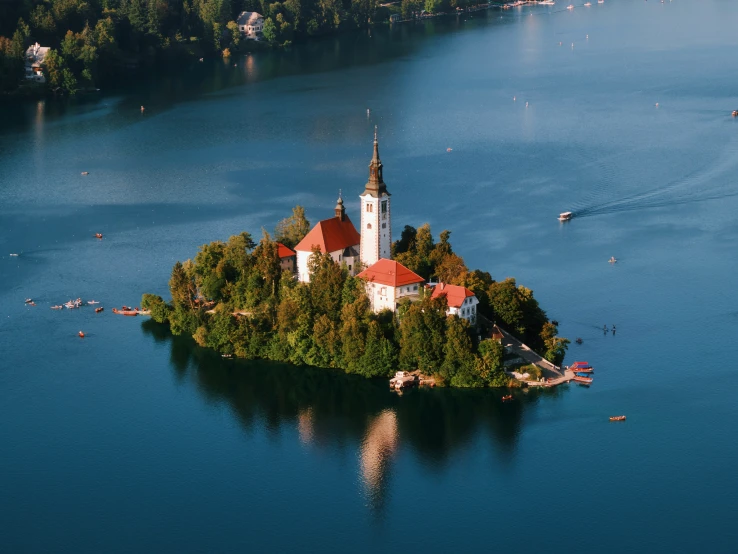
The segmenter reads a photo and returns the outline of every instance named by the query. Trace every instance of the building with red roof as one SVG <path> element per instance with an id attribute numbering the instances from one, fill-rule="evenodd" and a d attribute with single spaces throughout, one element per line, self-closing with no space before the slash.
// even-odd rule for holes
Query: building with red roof
<path id="1" fill-rule="evenodd" d="M 294 273 L 296 269 L 296 252 L 285 245 L 278 242 L 278 254 L 280 259 L 280 263 L 282 271 L 289 271 L 292 273 Z"/>
<path id="2" fill-rule="evenodd" d="M 477 306 L 479 302 L 474 293 L 470 290 L 461 286 L 438 283 L 433 288 L 431 298 L 437 298 L 441 296 L 446 296 L 448 306 L 447 315 L 455 315 L 468 320 L 470 324 L 475 325 L 477 318 Z"/>
<path id="3" fill-rule="evenodd" d="M 405 297 L 414 300 L 419 299 L 420 288 L 425 280 L 401 264 L 395 261 L 382 258 L 374 264 L 357 275 L 357 276 L 365 281 L 367 293 L 374 311 L 379 312 L 385 309 L 396 310 L 398 302 Z"/>
<path id="4" fill-rule="evenodd" d="M 310 282 L 308 263 L 314 249 L 318 248 L 322 254 L 329 253 L 336 263 L 346 262 L 350 275 L 355 275 L 359 259 L 361 237 L 345 212 L 342 198 L 339 197 L 335 210 L 335 216 L 317 223 L 295 248 L 297 264 L 298 279 L 303 282 Z"/>

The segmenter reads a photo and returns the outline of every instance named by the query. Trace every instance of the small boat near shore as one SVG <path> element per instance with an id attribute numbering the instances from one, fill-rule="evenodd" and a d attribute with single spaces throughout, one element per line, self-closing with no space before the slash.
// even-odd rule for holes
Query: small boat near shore
<path id="1" fill-rule="evenodd" d="M 95 309 L 95 313 L 99 313 L 103 311 L 105 309 L 102 307 L 98 307 L 96 308 Z"/>
<path id="2" fill-rule="evenodd" d="M 558 220 L 563 222 L 571 220 L 573 216 L 573 212 L 564 212 L 559 214 Z"/>
<path id="3" fill-rule="evenodd" d="M 626 416 L 625 415 L 622 415 L 618 416 L 612 416 L 608 419 L 611 421 L 624 421 L 626 420 Z"/>
<path id="4" fill-rule="evenodd" d="M 150 310 L 141 310 L 138 308 L 132 308 L 124 306 L 119 310 L 113 307 L 112 312 L 116 314 L 128 316 L 150 315 Z"/>
<path id="5" fill-rule="evenodd" d="M 575 382 L 589 385 L 593 382 L 593 378 L 584 376 L 576 375 L 572 378 Z"/>
<path id="6" fill-rule="evenodd" d="M 513 395 L 511 394 L 507 394 L 509 395 L 506 395 L 501 398 L 502 402 L 508 402 L 513 400 Z"/>

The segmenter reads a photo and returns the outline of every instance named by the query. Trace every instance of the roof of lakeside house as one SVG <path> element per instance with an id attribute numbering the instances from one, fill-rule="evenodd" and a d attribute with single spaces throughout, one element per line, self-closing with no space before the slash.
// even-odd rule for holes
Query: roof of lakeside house
<path id="1" fill-rule="evenodd" d="M 36 43 L 28 47 L 26 54 L 26 62 L 29 62 L 39 64 L 43 62 L 47 53 L 50 49 L 50 47 L 45 47 L 41 46 L 37 41 Z"/>
<path id="2" fill-rule="evenodd" d="M 256 12 L 252 12 L 244 11 L 239 16 L 237 20 L 237 25 L 245 25 L 249 23 L 254 23 L 258 19 L 263 19 L 262 15 Z"/>
<path id="3" fill-rule="evenodd" d="M 467 297 L 472 297 L 476 295 L 470 290 L 461 286 L 438 283 L 433 289 L 431 298 L 436 298 L 442 295 L 446 295 L 447 299 L 447 303 L 449 307 L 459 308 Z"/>
<path id="4" fill-rule="evenodd" d="M 277 241 L 278 249 L 278 254 L 280 259 L 295 256 L 296 252 L 283 244 Z"/>
<path id="5" fill-rule="evenodd" d="M 422 283 L 424 279 L 401 264 L 395 261 L 382 258 L 356 276 L 367 281 L 395 287 L 418 283 Z"/>
<path id="6" fill-rule="evenodd" d="M 348 216 L 344 216 L 343 220 L 335 217 L 318 222 L 295 248 L 296 251 L 311 252 L 315 246 L 320 248 L 321 253 L 328 253 L 346 249 L 360 244 L 361 238 Z"/>

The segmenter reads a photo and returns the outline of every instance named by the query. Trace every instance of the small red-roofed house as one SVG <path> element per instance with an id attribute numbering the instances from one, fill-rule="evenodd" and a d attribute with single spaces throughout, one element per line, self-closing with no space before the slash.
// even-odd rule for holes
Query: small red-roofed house
<path id="1" fill-rule="evenodd" d="M 383 258 L 357 275 L 357 277 L 365 280 L 367 293 L 370 300 L 373 311 L 377 313 L 385 309 L 396 310 L 398 302 L 403 298 L 418 299 L 424 279 L 396 261 Z"/>
<path id="2" fill-rule="evenodd" d="M 283 244 L 278 242 L 278 253 L 280 260 L 281 267 L 282 271 L 288 271 L 292 273 L 296 272 L 296 267 L 297 263 L 296 258 L 296 252 Z"/>
<path id="3" fill-rule="evenodd" d="M 467 320 L 471 325 L 475 325 L 477 320 L 477 306 L 479 301 L 471 290 L 461 286 L 438 283 L 433 289 L 431 298 L 437 298 L 442 295 L 446 296 L 448 306 L 447 315 L 454 315 Z"/>
<path id="4" fill-rule="evenodd" d="M 361 238 L 350 219 L 345 213 L 342 199 L 339 198 L 335 210 L 335 216 L 317 223 L 302 240 L 295 246 L 297 265 L 298 279 L 303 282 L 309 282 L 310 278 L 308 262 L 313 253 L 313 249 L 317 247 L 322 254 L 329 253 L 336 263 L 346 263 L 350 275 L 355 275 L 359 260 Z"/>

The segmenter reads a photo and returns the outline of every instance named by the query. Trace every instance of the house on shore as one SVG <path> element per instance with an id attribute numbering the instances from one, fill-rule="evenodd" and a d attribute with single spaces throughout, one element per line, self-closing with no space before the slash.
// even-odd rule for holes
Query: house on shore
<path id="1" fill-rule="evenodd" d="M 340 264 L 345 262 L 350 275 L 355 275 L 359 264 L 359 260 L 361 237 L 345 212 L 342 198 L 339 197 L 335 210 L 335 216 L 317 223 L 295 248 L 296 254 L 298 280 L 306 283 L 310 281 L 309 260 L 313 253 L 313 249 L 317 247 L 322 254 L 329 253 L 335 262 Z"/>
<path id="2" fill-rule="evenodd" d="M 477 306 L 479 302 L 474 293 L 470 290 L 461 286 L 438 283 L 433 288 L 431 298 L 437 298 L 441 296 L 445 296 L 448 304 L 447 315 L 456 315 L 461 318 L 467 320 L 472 326 L 477 324 Z"/>
<path id="3" fill-rule="evenodd" d="M 357 277 L 365 281 L 366 289 L 373 311 L 377 313 L 387 309 L 395 312 L 399 301 L 407 297 L 413 301 L 419 300 L 420 290 L 424 283 L 424 279 L 396 261 L 383 258 L 378 261 L 357 275 Z"/>
<path id="4" fill-rule="evenodd" d="M 297 266 L 296 252 L 283 244 L 278 242 L 278 254 L 280 259 L 281 271 L 288 271 L 295 274 Z"/>
<path id="5" fill-rule="evenodd" d="M 239 16 L 237 20 L 237 24 L 240 32 L 246 39 L 253 40 L 259 40 L 261 36 L 264 24 L 264 19 L 262 15 L 256 12 L 243 11 Z"/>
<path id="6" fill-rule="evenodd" d="M 50 49 L 49 47 L 42 47 L 38 42 L 28 48 L 25 55 L 25 78 L 40 83 L 45 83 L 46 81 L 43 71 L 43 64 L 46 55 Z"/>

